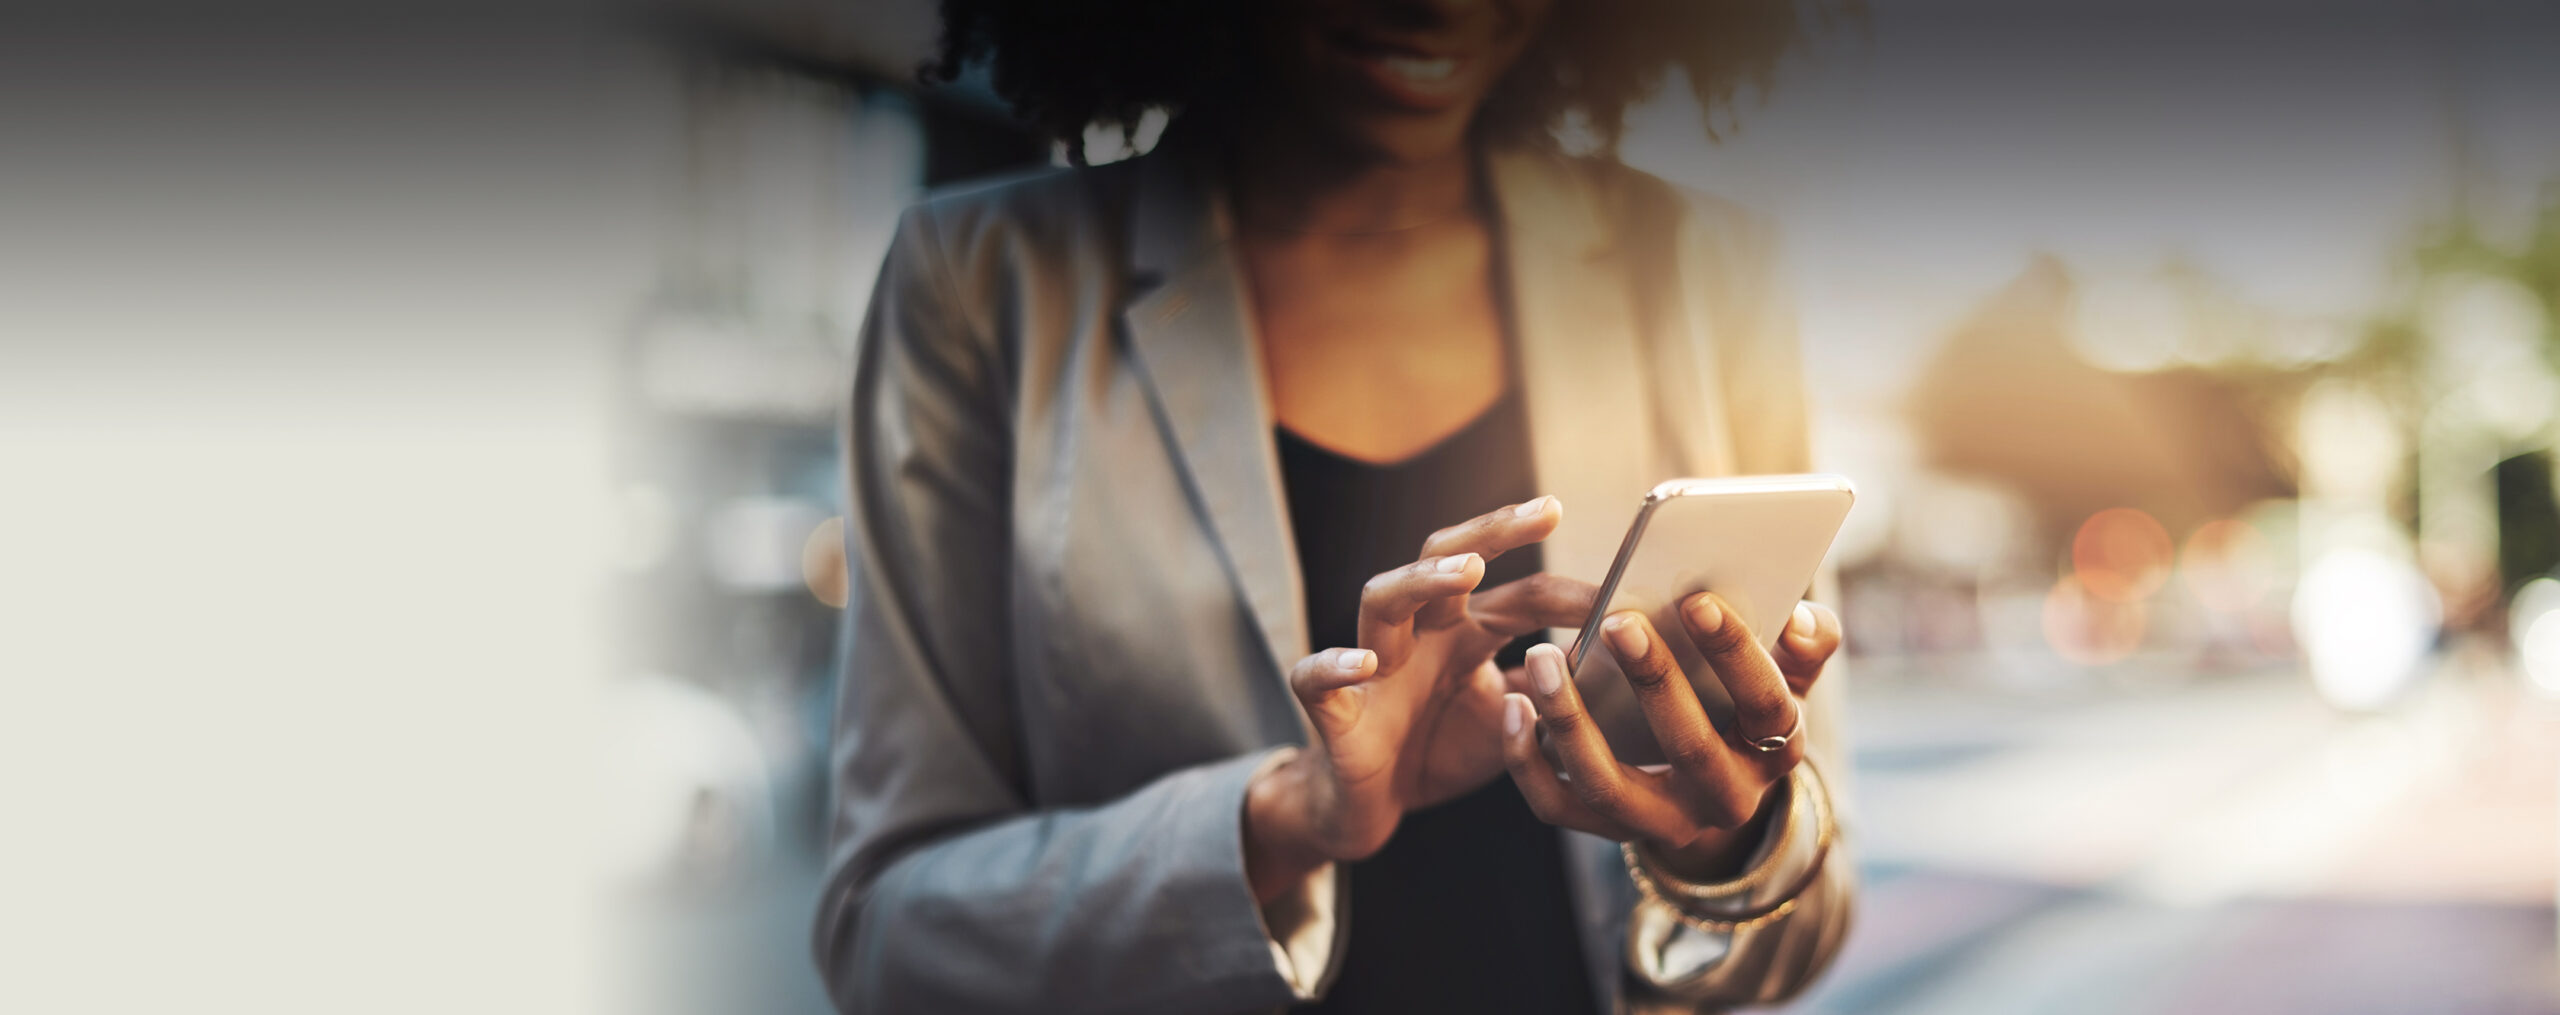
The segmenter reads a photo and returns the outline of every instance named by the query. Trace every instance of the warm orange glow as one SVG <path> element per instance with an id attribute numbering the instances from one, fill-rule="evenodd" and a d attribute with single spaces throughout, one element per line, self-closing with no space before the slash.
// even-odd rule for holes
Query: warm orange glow
<path id="1" fill-rule="evenodd" d="M 2088 594 L 2110 601 L 2130 604 L 2154 593 L 2166 581 L 2174 565 L 2175 546 L 2165 528 L 2145 512 L 2132 508 L 2113 508 L 2096 513 L 2083 523 L 2074 539 L 2072 554 L 2075 577 Z"/>
<path id="2" fill-rule="evenodd" d="M 804 580 L 814 596 L 828 606 L 842 609 L 848 601 L 849 582 L 846 564 L 842 517 L 829 517 L 805 539 L 802 551 L 802 565 Z"/>
<path id="3" fill-rule="evenodd" d="M 2180 569 L 2184 581 L 2203 607 L 2223 613 L 2241 613 L 2258 604 L 2275 584 L 2276 561 L 2272 547 L 2254 525 L 2231 518 L 2206 523 L 2188 536 Z"/>
<path id="4" fill-rule="evenodd" d="M 2124 659 L 2140 646 L 2147 631 L 2148 609 L 2141 601 L 2116 601 L 2092 595 L 2078 578 L 2066 576 L 2045 597 L 2042 614 L 2044 634 L 2051 647 L 2064 658 L 2082 665 L 2099 665 Z"/>

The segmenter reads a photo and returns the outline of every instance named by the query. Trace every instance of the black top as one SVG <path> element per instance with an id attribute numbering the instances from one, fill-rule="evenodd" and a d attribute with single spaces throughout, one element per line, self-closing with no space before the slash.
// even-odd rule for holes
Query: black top
<path id="1" fill-rule="evenodd" d="M 1389 843 L 1373 858 L 1343 866 L 1349 880 L 1349 934 L 1339 976 L 1324 999 L 1298 1009 L 1317 1012 L 1502 1012 L 1583 1013 L 1595 1010 L 1568 894 L 1560 833 L 1536 819 L 1506 774 L 1478 791 L 1405 817 Z M 1463 430 L 1404 462 L 1381 466 L 1343 456 L 1279 428 L 1279 453 L 1302 571 L 1311 645 L 1315 649 L 1355 646 L 1358 598 L 1369 576 L 1415 561 L 1425 538 L 1437 529 L 1534 496 L 1524 409 L 1516 386 Z M 1533 545 L 1492 560 L 1481 589 L 1539 571 L 1540 558 Z M 1504 650 L 1502 665 L 1518 665 L 1526 639 Z"/>

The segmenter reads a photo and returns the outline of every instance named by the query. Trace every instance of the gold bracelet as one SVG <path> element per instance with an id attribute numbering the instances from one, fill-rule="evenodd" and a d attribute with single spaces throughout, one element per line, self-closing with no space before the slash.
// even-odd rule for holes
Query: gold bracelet
<path id="1" fill-rule="evenodd" d="M 1694 883 L 1668 873 L 1670 866 L 1650 849 L 1637 841 L 1622 843 L 1622 852 L 1632 854 L 1633 861 L 1643 864 L 1648 872 L 1655 874 L 1655 887 L 1667 894 L 1704 902 L 1713 902 L 1755 889 L 1773 875 L 1778 865 L 1774 861 L 1753 865 L 1736 878 L 1711 884 Z M 1773 858 L 1791 847 L 1805 822 L 1796 816 L 1798 798 L 1806 794 L 1804 779 L 1790 777 L 1788 799 L 1781 804 L 1787 813 L 1781 816 L 1780 841 L 1768 851 Z"/>
<path id="2" fill-rule="evenodd" d="M 1776 872 L 1778 864 L 1773 862 L 1758 863 L 1736 878 L 1709 884 L 1693 883 L 1668 873 L 1669 865 L 1644 845 L 1631 843 L 1635 856 L 1655 875 L 1656 887 L 1669 894 L 1705 902 L 1716 902 L 1758 887 Z M 1819 818 L 1828 802 L 1827 783 L 1808 758 L 1801 763 L 1790 784 L 1790 795 L 1785 805 L 1788 811 L 1779 842 L 1768 851 L 1772 855 L 1779 855 L 1791 848 L 1808 820 L 1814 822 L 1818 836 L 1823 824 Z M 1797 797 L 1808 797 L 1810 813 L 1801 821 L 1794 814 Z"/>
<path id="3" fill-rule="evenodd" d="M 1745 890 L 1757 881 L 1754 877 L 1707 887 L 1657 872 L 1633 842 L 1621 842 L 1622 857 L 1633 881 L 1644 898 L 1668 908 L 1681 923 L 1704 933 L 1726 932 L 1777 920 L 1791 913 L 1801 895 L 1819 877 L 1835 834 L 1827 797 L 1827 786 L 1807 761 L 1801 770 L 1813 776 L 1813 786 L 1796 789 L 1811 796 L 1817 835 L 1815 853 L 1805 871 L 1777 902 L 1755 909 L 1709 916 L 1700 914 L 1668 897 L 1672 892 L 1704 902 L 1703 892 Z M 1669 882 L 1669 892 L 1663 882 Z"/>

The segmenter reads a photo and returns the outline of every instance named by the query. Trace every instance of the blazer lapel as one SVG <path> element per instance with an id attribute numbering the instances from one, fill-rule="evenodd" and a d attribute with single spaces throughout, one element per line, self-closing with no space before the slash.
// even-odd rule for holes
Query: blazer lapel
<path id="1" fill-rule="evenodd" d="M 1196 153 L 1171 138 L 1140 162 L 1131 211 L 1130 254 L 1134 295 L 1122 312 L 1130 347 L 1197 505 L 1219 542 L 1232 580 L 1258 622 L 1278 674 L 1307 649 L 1299 573 L 1271 431 L 1272 419 L 1246 292 L 1229 238 L 1225 209 Z M 1645 491 L 1674 472 L 1651 419 L 1658 393 L 1648 382 L 1648 356 L 1624 254 L 1591 183 L 1555 156 L 1520 149 L 1489 155 L 1487 175 L 1502 222 L 1505 260 L 1538 486 L 1566 502 L 1565 519 L 1541 550 L 1548 570 L 1589 581 L 1602 578 Z"/>
<path id="2" fill-rule="evenodd" d="M 1543 545 L 1544 563 L 1551 572 L 1596 583 L 1602 580 L 1646 492 L 1662 480 L 1726 468 L 1716 445 L 1721 407 L 1694 372 L 1707 336 L 1683 280 L 1698 265 L 1646 263 L 1662 245 L 1617 232 L 1651 225 L 1612 205 L 1595 177 L 1552 155 L 1526 150 L 1496 154 L 1487 163 L 1503 221 L 1513 313 L 1531 424 L 1532 455 L 1542 488 L 1565 501 L 1564 521 Z M 1586 963 L 1604 1011 L 1618 1007 L 1624 920 L 1635 899 L 1615 844 L 1594 836 L 1566 833 L 1566 866 Z M 1632 705 L 1608 700 L 1622 688 L 1586 688 L 1586 702 L 1596 709 Z M 1551 637 L 1568 643 L 1579 631 L 1558 629 Z M 1639 285 L 1648 270 L 1666 285 Z M 1688 249 L 1663 251 L 1685 259 Z"/>
<path id="3" fill-rule="evenodd" d="M 1565 503 L 1564 520 L 1541 549 L 1547 570 L 1586 581 L 1601 581 L 1646 490 L 1669 475 L 1652 475 L 1657 455 L 1642 355 L 1643 345 L 1621 254 L 1589 184 L 1555 156 L 1522 150 L 1497 153 L 1488 158 L 1488 174 L 1502 218 L 1514 323 L 1531 429 L 1532 456 L 1540 487 Z"/>
<path id="4" fill-rule="evenodd" d="M 1301 583 L 1272 434 L 1272 419 L 1248 302 L 1228 238 L 1224 208 L 1191 153 L 1166 146 L 1140 161 L 1132 210 L 1130 247 L 1133 287 L 1138 293 L 1122 311 L 1131 352 L 1186 479 L 1190 494 L 1218 540 L 1231 577 L 1258 623 L 1278 677 L 1307 649 Z"/>

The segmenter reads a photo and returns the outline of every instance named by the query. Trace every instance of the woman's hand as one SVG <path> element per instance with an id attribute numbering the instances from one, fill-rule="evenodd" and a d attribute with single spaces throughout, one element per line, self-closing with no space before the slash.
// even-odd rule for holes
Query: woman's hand
<path id="1" fill-rule="evenodd" d="M 1621 841 L 1642 840 L 1677 876 L 1699 882 L 1735 877 L 1758 837 L 1764 801 L 1803 757 L 1802 700 L 1842 640 L 1837 615 L 1819 604 L 1799 603 L 1772 656 L 1722 599 L 1704 592 L 1681 603 L 1682 635 L 1695 645 L 1735 702 L 1734 730 L 1720 730 L 1710 721 L 1669 647 L 1639 611 L 1620 612 L 1603 621 L 1603 640 L 1626 675 L 1651 730 L 1671 763 L 1665 771 L 1650 771 L 1618 762 L 1585 709 L 1557 648 L 1534 645 L 1527 659 L 1529 694 L 1514 694 L 1506 704 L 1504 743 L 1507 768 L 1535 812 L 1548 822 Z M 1763 753 L 1746 742 L 1795 734 L 1782 749 Z M 1537 726 L 1545 728 L 1558 760 L 1552 765 L 1536 743 Z M 1557 763 L 1571 779 L 1558 779 Z"/>
<path id="2" fill-rule="evenodd" d="M 1419 561 L 1372 578 L 1364 587 L 1358 621 L 1359 647 L 1321 650 L 1298 662 L 1289 683 L 1313 720 L 1314 740 L 1288 763 L 1264 774 L 1247 793 L 1247 871 L 1258 898 L 1268 901 L 1325 862 L 1364 858 L 1381 849 L 1406 811 L 1446 800 L 1481 785 L 1501 770 L 1503 693 L 1512 683 L 1492 662 L 1498 649 L 1520 635 L 1582 621 L 1595 593 L 1590 585 L 1540 573 L 1472 596 L 1491 558 L 1546 538 L 1561 518 L 1555 499 L 1543 497 L 1441 530 L 1426 541 Z"/>

